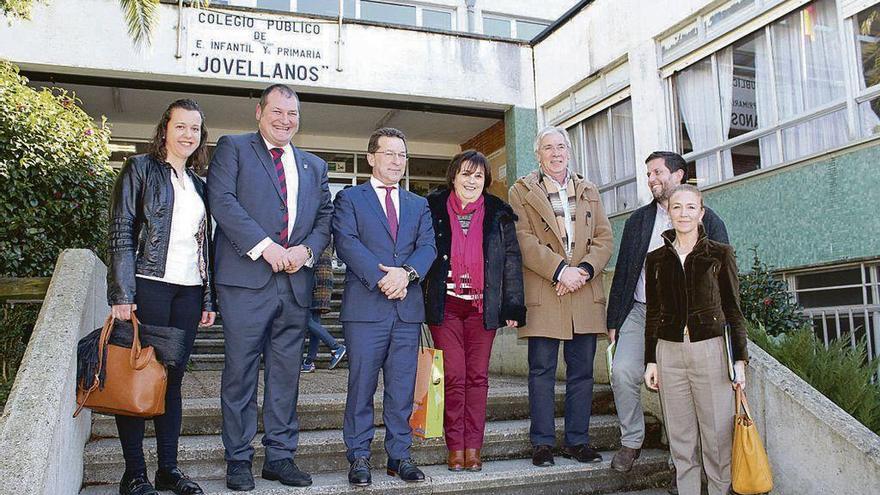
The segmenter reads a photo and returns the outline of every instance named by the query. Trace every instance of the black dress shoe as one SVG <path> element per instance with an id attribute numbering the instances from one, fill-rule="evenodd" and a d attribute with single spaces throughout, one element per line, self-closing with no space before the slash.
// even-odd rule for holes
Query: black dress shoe
<path id="1" fill-rule="evenodd" d="M 196 495 L 204 493 L 200 486 L 183 473 L 178 467 L 168 470 L 159 469 L 156 473 L 155 480 L 156 490 L 165 491 L 171 491 L 177 495 Z"/>
<path id="2" fill-rule="evenodd" d="M 145 472 L 132 475 L 125 474 L 120 482 L 119 489 L 119 495 L 158 495 L 158 493 L 149 481 Z"/>
<path id="3" fill-rule="evenodd" d="M 573 459 L 582 463 L 597 463 L 602 461 L 602 457 L 593 449 L 586 445 L 579 445 L 575 446 L 567 446 L 562 448 L 561 453 L 563 457 Z"/>
<path id="4" fill-rule="evenodd" d="M 426 479 L 424 473 L 413 463 L 411 459 L 403 459 L 401 460 L 389 459 L 387 466 L 387 474 L 390 476 L 399 476 L 402 481 L 409 482 L 422 482 Z"/>
<path id="5" fill-rule="evenodd" d="M 249 491 L 254 489 L 255 485 L 251 463 L 247 461 L 227 461 L 226 485 L 229 489 L 237 491 Z"/>
<path id="6" fill-rule="evenodd" d="M 358 457 L 351 463 L 348 475 L 349 483 L 356 486 L 367 486 L 371 484 L 371 468 L 369 459 L 365 457 Z"/>
<path id="7" fill-rule="evenodd" d="M 552 447 L 548 445 L 538 445 L 533 447 L 532 460 L 533 465 L 541 467 L 547 467 L 555 464 Z"/>
<path id="8" fill-rule="evenodd" d="M 285 486 L 306 487 L 312 485 L 312 479 L 310 475 L 298 468 L 292 459 L 284 459 L 265 463 L 262 470 L 262 478 L 273 481 L 278 481 Z"/>

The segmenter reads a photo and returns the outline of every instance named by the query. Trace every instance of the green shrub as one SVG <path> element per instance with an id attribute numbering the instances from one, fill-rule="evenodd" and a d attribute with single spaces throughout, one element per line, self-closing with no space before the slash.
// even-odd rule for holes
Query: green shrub
<path id="1" fill-rule="evenodd" d="M 756 248 L 752 248 L 753 256 L 753 263 L 750 271 L 740 275 L 740 288 L 741 308 L 745 317 L 753 324 L 761 324 L 770 335 L 779 335 L 802 328 L 807 323 L 807 319 L 802 315 L 800 306 L 795 302 L 784 281 L 774 277 L 768 266 L 759 259 Z"/>
<path id="2" fill-rule="evenodd" d="M 100 255 L 105 252 L 109 197 L 115 173 L 109 165 L 109 130 L 103 121 L 99 126 L 79 107 L 74 96 L 62 90 L 35 90 L 29 87 L 14 65 L 0 59 L 0 218 L 0 277 L 50 276 L 56 259 L 62 248 L 84 248 L 94 250 Z"/>
<path id="3" fill-rule="evenodd" d="M 30 10 L 34 2 L 33 0 L 0 0 L 0 13 L 9 17 L 10 19 L 18 17 L 28 19 L 30 18 Z"/>
<path id="4" fill-rule="evenodd" d="M 0 311 L 0 412 L 5 404 L 38 315 L 40 304 L 20 304 L 18 305 L 3 305 Z"/>
<path id="5" fill-rule="evenodd" d="M 877 365 L 866 361 L 866 343 L 863 338 L 854 349 L 848 339 L 835 339 L 827 350 L 809 326 L 777 336 L 769 335 L 761 324 L 749 325 L 749 336 L 756 344 L 874 432 L 880 435 L 880 385 L 871 382 Z"/>

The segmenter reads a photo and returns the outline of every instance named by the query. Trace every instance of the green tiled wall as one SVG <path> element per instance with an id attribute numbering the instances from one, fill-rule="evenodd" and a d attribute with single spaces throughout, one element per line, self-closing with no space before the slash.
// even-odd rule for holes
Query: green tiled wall
<path id="1" fill-rule="evenodd" d="M 776 269 L 843 261 L 847 259 L 880 256 L 880 145 L 874 144 L 753 177 L 705 192 L 704 199 L 725 221 L 732 243 L 737 249 L 740 270 L 748 269 L 751 264 L 751 247 L 756 246 L 761 259 Z M 612 220 L 615 237 L 615 261 L 625 217 Z"/>
<path id="2" fill-rule="evenodd" d="M 512 107 L 505 112 L 505 135 L 507 159 L 507 183 L 513 185 L 518 178 L 532 171 L 537 166 L 533 149 L 534 140 L 537 133 L 537 117 L 535 108 Z"/>

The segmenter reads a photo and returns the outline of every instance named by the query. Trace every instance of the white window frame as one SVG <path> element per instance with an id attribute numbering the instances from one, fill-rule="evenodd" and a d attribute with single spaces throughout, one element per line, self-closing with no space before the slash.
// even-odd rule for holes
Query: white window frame
<path id="1" fill-rule="evenodd" d="M 601 109 L 602 105 L 610 106 L 630 96 L 629 87 L 629 69 L 627 56 L 625 55 L 588 77 L 563 92 L 542 107 L 544 117 L 548 124 L 568 127 L 579 121 L 587 118 Z M 595 96 L 578 102 L 577 94 L 591 90 Z M 619 74 L 626 74 L 623 78 L 617 80 L 613 77 Z"/>
<path id="2" fill-rule="evenodd" d="M 548 21 L 543 19 L 520 17 L 516 17 L 508 15 L 486 11 L 482 11 L 481 18 L 481 34 L 485 34 L 485 31 L 482 25 L 483 20 L 488 19 L 500 20 L 510 22 L 511 28 L 510 36 L 504 38 L 511 39 L 515 39 L 521 41 L 529 41 L 518 38 L 518 29 L 517 25 L 518 21 L 544 25 L 546 27 L 550 25 Z"/>
<path id="3" fill-rule="evenodd" d="M 853 18 L 843 19 L 840 7 L 841 0 L 834 0 L 837 11 L 845 76 L 844 81 L 844 95 L 840 98 L 803 114 L 781 121 L 775 118 L 776 123 L 723 141 L 719 144 L 709 148 L 684 154 L 684 159 L 689 163 L 715 154 L 716 167 L 722 167 L 721 152 L 775 133 L 777 152 L 781 159 L 780 163 L 769 165 L 762 160 L 760 169 L 724 179 L 721 169 L 717 171 L 719 181 L 699 186 L 713 187 L 779 167 L 799 162 L 845 147 L 851 146 L 863 136 L 859 119 L 858 106 L 860 99 L 856 98 L 854 86 L 859 84 L 853 72 L 860 69 L 853 65 L 861 62 L 855 59 L 854 43 Z M 721 24 L 730 28 L 726 31 L 719 30 L 710 36 L 703 27 L 709 15 L 721 8 L 716 4 L 713 9 L 703 11 L 679 24 L 656 38 L 657 56 L 662 65 L 660 72 L 664 82 L 667 123 L 668 128 L 674 130 L 670 136 L 670 146 L 676 150 L 680 150 L 678 112 L 676 105 L 674 81 L 675 74 L 710 56 L 713 74 L 718 74 L 716 54 L 721 50 L 759 31 L 763 32 L 771 67 L 773 63 L 770 28 L 772 23 L 816 0 L 755 0 L 757 7 L 741 10 Z M 847 141 L 842 146 L 795 158 L 786 157 L 783 148 L 782 132 L 787 128 L 834 113 L 846 109 L 847 121 Z M 663 56 L 661 48 L 661 43 L 678 33 L 683 26 L 689 26 L 696 22 L 700 28 L 700 36 Z M 861 98 L 861 102 L 880 95 L 880 85 L 876 85 Z M 775 91 L 771 91 L 773 112 L 778 111 Z M 775 85 L 775 71 L 770 71 L 771 84 Z M 729 0 L 723 6 L 737 0 Z M 720 100 L 717 107 L 721 109 Z"/>
<path id="4" fill-rule="evenodd" d="M 790 292 L 797 302 L 798 293 L 827 291 L 837 289 L 862 288 L 862 304 L 839 306 L 825 306 L 805 308 L 802 313 L 810 319 L 810 323 L 813 324 L 813 318 L 822 318 L 822 328 L 813 328 L 815 334 L 823 339 L 826 349 L 833 340 L 848 337 L 852 348 L 856 347 L 855 333 L 851 331 L 847 335 L 841 333 L 841 319 L 847 319 L 851 330 L 855 328 L 855 316 L 863 317 L 867 327 L 869 319 L 874 321 L 873 332 L 869 327 L 865 328 L 868 358 L 869 363 L 877 359 L 877 372 L 880 377 L 880 348 L 880 284 L 880 259 L 867 261 L 841 264 L 828 267 L 820 267 L 803 268 L 780 273 L 787 284 Z M 858 267 L 862 283 L 801 289 L 797 287 L 797 275 L 839 271 Z M 832 316 L 834 323 L 833 328 L 829 326 L 828 321 Z M 871 297 L 869 302 L 869 292 Z"/>
<path id="5" fill-rule="evenodd" d="M 880 98 L 880 83 L 867 87 L 865 84 L 862 72 L 861 51 L 859 28 L 857 21 L 857 15 L 869 8 L 880 5 L 880 0 L 863 0 L 849 2 L 845 8 L 840 9 L 841 16 L 845 16 L 844 24 L 846 60 L 851 61 L 848 73 L 850 75 L 852 96 L 849 100 L 849 109 L 850 125 L 858 136 L 865 138 L 875 135 L 863 129 L 862 122 L 861 104 Z"/>
<path id="6" fill-rule="evenodd" d="M 615 190 L 615 200 L 613 205 L 603 204 L 607 214 L 612 216 L 631 211 L 638 207 L 638 163 L 634 163 L 633 174 L 622 178 L 616 178 L 610 182 L 600 184 L 588 175 L 586 165 L 580 156 L 575 157 L 576 171 L 596 185 L 600 195 L 610 190 Z M 571 118 L 557 125 L 567 131 L 572 127 L 577 126 L 577 131 L 581 144 L 583 144 L 584 134 L 584 123 L 590 119 L 604 113 L 608 123 L 610 144 L 613 151 L 614 135 L 614 129 L 611 112 L 612 108 L 628 100 L 632 103 L 629 87 L 617 93 Z M 635 203 L 626 209 L 617 210 L 617 188 L 630 183 L 636 184 L 636 195 L 633 199 Z M 612 166 L 612 171 L 617 168 Z"/>

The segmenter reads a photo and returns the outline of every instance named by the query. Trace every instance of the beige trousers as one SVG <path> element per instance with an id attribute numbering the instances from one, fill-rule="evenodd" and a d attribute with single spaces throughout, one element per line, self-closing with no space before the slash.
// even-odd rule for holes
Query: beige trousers
<path id="1" fill-rule="evenodd" d="M 727 495 L 730 485 L 730 469 L 734 416 L 734 394 L 727 372 L 723 338 L 719 337 L 692 343 L 686 335 L 683 343 L 659 340 L 657 346 L 657 363 L 660 382 L 660 396 L 665 418 L 670 450 L 676 470 L 677 484 L 680 495 L 699 495 L 701 491 L 701 464 L 707 475 L 709 495 Z"/>

